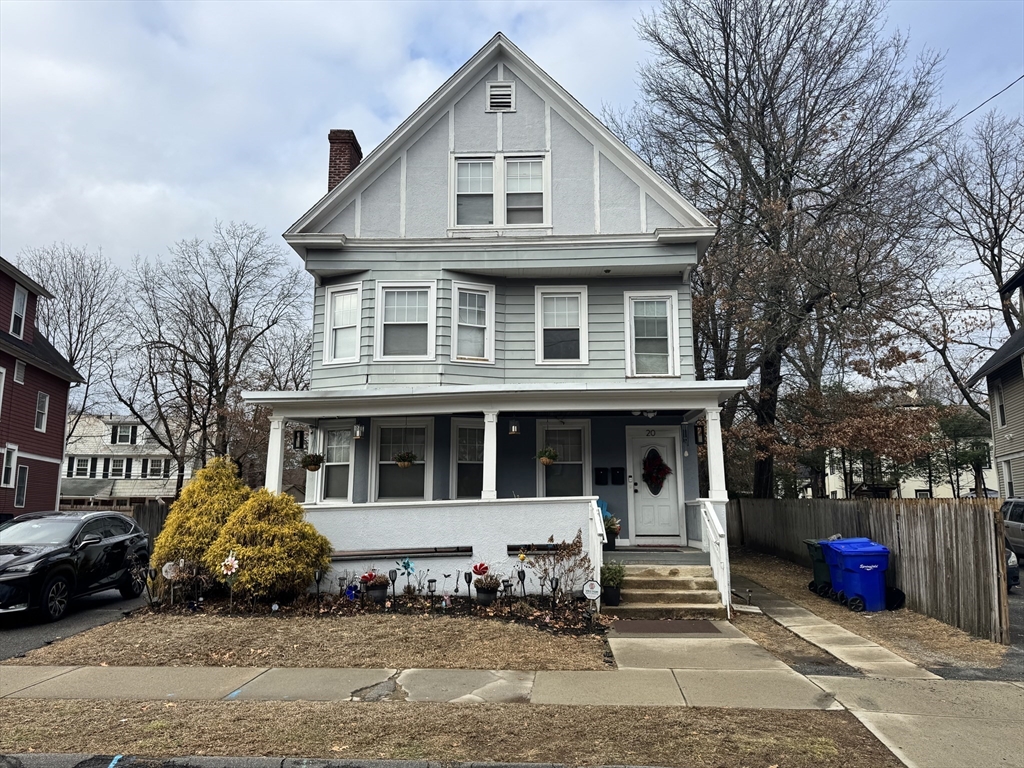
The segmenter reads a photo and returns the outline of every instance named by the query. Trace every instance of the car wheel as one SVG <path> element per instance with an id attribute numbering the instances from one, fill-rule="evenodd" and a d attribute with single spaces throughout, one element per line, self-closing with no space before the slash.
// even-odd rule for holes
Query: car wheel
<path id="1" fill-rule="evenodd" d="M 118 588 L 122 597 L 126 599 L 131 599 L 139 597 L 145 589 L 145 585 L 144 576 L 136 573 L 129 569 L 125 574 Z"/>
<path id="2" fill-rule="evenodd" d="M 65 575 L 57 574 L 48 580 L 42 592 L 42 609 L 45 620 L 52 622 L 60 620 L 66 613 L 71 597 L 71 587 L 69 579 Z"/>

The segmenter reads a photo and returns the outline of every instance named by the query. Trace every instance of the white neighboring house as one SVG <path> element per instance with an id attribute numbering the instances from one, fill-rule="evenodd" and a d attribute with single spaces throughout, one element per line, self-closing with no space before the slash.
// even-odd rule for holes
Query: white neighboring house
<path id="1" fill-rule="evenodd" d="M 68 439 L 65 465 L 61 487 L 61 507 L 125 507 L 153 500 L 172 501 L 175 496 L 178 468 L 177 462 L 136 419 L 119 415 L 99 416 L 84 414 Z M 185 484 L 192 478 L 194 464 L 190 461 L 185 466 Z"/>

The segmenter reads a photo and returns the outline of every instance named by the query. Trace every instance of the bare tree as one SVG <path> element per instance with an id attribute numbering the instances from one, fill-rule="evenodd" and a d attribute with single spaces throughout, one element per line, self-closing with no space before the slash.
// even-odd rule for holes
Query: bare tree
<path id="1" fill-rule="evenodd" d="M 774 455 L 779 398 L 791 349 L 806 335 L 807 326 L 846 314 L 878 313 L 885 304 L 899 301 L 898 292 L 932 255 L 917 247 L 923 216 L 917 200 L 924 192 L 919 171 L 935 132 L 945 123 L 948 114 L 933 108 L 941 59 L 924 55 L 910 73 L 906 72 L 907 42 L 901 35 L 882 35 L 884 4 L 875 0 L 750 0 L 665 0 L 658 11 L 641 19 L 640 35 L 654 47 L 654 60 L 639 73 L 646 101 L 618 126 L 654 167 L 715 220 L 720 230 L 695 278 L 698 344 L 707 373 L 757 379 L 746 404 L 754 418 L 754 495 L 774 496 Z"/>
<path id="2" fill-rule="evenodd" d="M 66 436 L 70 439 L 83 413 L 99 405 L 102 397 L 101 377 L 102 359 L 116 335 L 124 310 L 124 274 L 98 249 L 94 250 L 61 242 L 48 246 L 24 249 L 19 258 L 26 271 L 54 295 L 54 299 L 37 303 L 36 323 L 45 336 L 85 379 L 85 383 L 74 388 L 68 404 L 69 422 Z"/>

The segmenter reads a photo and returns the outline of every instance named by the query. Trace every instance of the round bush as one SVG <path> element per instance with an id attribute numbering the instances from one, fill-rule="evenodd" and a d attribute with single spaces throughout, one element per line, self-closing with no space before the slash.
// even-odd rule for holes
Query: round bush
<path id="1" fill-rule="evenodd" d="M 206 553 L 230 515 L 248 499 L 252 492 L 239 478 L 235 464 L 229 458 L 217 457 L 198 472 L 171 507 L 162 531 L 155 541 L 151 561 L 158 569 L 168 562 L 178 562 L 182 559 L 191 564 L 201 564 Z"/>
<path id="2" fill-rule="evenodd" d="M 314 580 L 317 568 L 324 571 L 329 567 L 331 547 L 330 542 L 305 520 L 303 508 L 286 494 L 275 494 L 260 488 L 229 517 L 217 538 L 207 551 L 204 563 L 212 573 L 219 575 L 221 563 L 233 552 L 240 565 L 233 587 L 240 596 L 254 598 L 290 599 L 304 592 Z"/>

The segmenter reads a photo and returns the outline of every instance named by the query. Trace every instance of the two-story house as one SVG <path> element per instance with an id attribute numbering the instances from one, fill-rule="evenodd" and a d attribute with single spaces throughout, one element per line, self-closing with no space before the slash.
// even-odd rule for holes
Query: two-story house
<path id="1" fill-rule="evenodd" d="M 154 500 L 170 503 L 176 496 L 178 463 L 175 457 L 158 443 L 143 424 L 131 417 L 113 414 L 105 416 L 83 414 L 68 437 L 64 480 L 61 489 L 61 506 L 67 508 L 92 507 L 125 507 Z M 193 471 L 192 462 L 187 462 L 184 474 L 185 484 L 191 479 Z"/>
<path id="2" fill-rule="evenodd" d="M 352 131 L 330 131 L 329 191 L 283 235 L 315 278 L 312 383 L 309 392 L 246 392 L 247 399 L 273 409 L 266 487 L 281 490 L 284 420 L 306 423 L 325 465 L 306 479 L 307 517 L 334 543 L 337 568 L 388 564 L 400 553 L 439 557 L 430 569 L 452 573 L 481 558 L 508 575 L 520 546 L 584 534 L 585 547 L 599 566 L 603 533 L 598 501 L 623 522 L 619 545 L 710 546 L 727 603 L 727 560 L 715 533 L 724 532 L 726 492 L 718 406 L 745 382 L 699 380 L 694 365 L 690 274 L 715 232 L 711 223 L 508 39 L 498 33 L 364 160 Z M 710 497 L 699 498 L 698 450 L 706 451 Z M 558 454 L 553 464 L 537 460 L 545 447 Z"/>
<path id="3" fill-rule="evenodd" d="M 0 521 L 27 512 L 53 510 L 57 508 L 65 437 L 65 420 L 70 384 L 84 381 L 68 362 L 35 327 L 36 309 L 38 300 L 54 298 L 47 290 L 8 261 L 0 257 L 0 460 Z"/>

